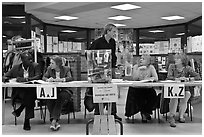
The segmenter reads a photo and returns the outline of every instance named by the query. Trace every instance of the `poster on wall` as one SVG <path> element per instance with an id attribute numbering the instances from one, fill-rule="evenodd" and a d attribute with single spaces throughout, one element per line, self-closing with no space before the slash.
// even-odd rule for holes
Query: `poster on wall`
<path id="1" fill-rule="evenodd" d="M 170 38 L 170 49 L 169 47 L 170 53 L 179 53 L 181 50 L 181 38 Z"/>

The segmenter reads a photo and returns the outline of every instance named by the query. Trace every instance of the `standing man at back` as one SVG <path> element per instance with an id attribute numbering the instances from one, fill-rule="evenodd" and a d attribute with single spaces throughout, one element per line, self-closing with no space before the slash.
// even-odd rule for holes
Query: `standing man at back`
<path id="1" fill-rule="evenodd" d="M 103 36 L 99 38 L 94 41 L 93 42 L 88 50 L 106 50 L 111 49 L 112 59 L 112 78 L 116 77 L 115 76 L 115 71 L 117 58 L 115 53 L 116 51 L 116 43 L 114 39 L 114 38 L 116 35 L 117 29 L 115 25 L 110 23 L 108 24 L 106 24 L 104 28 Z M 114 115 L 115 119 L 117 119 L 121 121 L 123 119 L 116 115 L 117 112 L 116 103 L 112 103 L 112 107 L 111 114 Z M 95 113 L 93 114 L 98 115 L 99 115 L 99 108 L 98 103 L 95 107 Z"/>

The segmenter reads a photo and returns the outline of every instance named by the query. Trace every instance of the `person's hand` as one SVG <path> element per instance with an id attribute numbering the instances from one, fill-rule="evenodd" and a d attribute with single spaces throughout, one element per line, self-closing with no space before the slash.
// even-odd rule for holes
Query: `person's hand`
<path id="1" fill-rule="evenodd" d="M 56 78 L 55 81 L 58 82 L 63 82 L 63 79 L 59 78 Z"/>
<path id="2" fill-rule="evenodd" d="M 2 82 L 9 82 L 9 78 L 5 77 L 2 77 Z"/>
<path id="3" fill-rule="evenodd" d="M 186 82 L 189 81 L 189 78 L 184 77 L 180 77 L 180 81 L 182 82 Z"/>
<path id="4" fill-rule="evenodd" d="M 144 70 L 148 67 L 144 66 L 141 66 L 137 68 L 140 70 Z"/>
<path id="5" fill-rule="evenodd" d="M 178 77 L 180 78 L 175 78 L 175 81 L 185 82 L 189 80 L 188 78 L 184 77 Z"/>
<path id="6" fill-rule="evenodd" d="M 21 77 L 17 77 L 16 80 L 18 82 L 26 82 L 28 80 L 25 78 Z"/>
<path id="7" fill-rule="evenodd" d="M 50 78 L 45 81 L 49 82 L 54 82 L 54 80 L 51 76 Z"/>

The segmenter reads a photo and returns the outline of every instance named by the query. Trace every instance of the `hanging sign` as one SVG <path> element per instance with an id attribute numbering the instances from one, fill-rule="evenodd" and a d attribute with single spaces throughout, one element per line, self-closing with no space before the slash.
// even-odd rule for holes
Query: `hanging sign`
<path id="1" fill-rule="evenodd" d="M 117 91 L 117 86 L 114 84 L 102 84 L 100 85 L 94 86 L 93 89 L 93 102 L 96 103 L 114 102 L 116 102 L 118 98 Z"/>
<path id="2" fill-rule="evenodd" d="M 164 87 L 164 98 L 184 98 L 185 94 L 185 88 L 184 84 L 176 84 L 170 83 L 172 84 L 165 84 Z"/>
<path id="3" fill-rule="evenodd" d="M 37 99 L 57 99 L 57 90 L 56 86 L 50 85 L 40 85 L 38 86 L 37 87 Z"/>

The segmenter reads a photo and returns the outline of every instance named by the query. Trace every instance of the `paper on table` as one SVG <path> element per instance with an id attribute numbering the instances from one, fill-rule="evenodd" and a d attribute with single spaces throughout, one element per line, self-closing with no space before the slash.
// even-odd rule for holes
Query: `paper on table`
<path id="1" fill-rule="evenodd" d="M 142 80 L 138 81 L 127 81 L 125 82 L 138 83 L 142 83 L 149 82 L 153 82 L 150 80 Z"/>
<path id="2" fill-rule="evenodd" d="M 89 81 L 87 81 L 71 81 L 68 83 L 85 83 Z"/>
<path id="3" fill-rule="evenodd" d="M 124 82 L 123 79 L 112 79 L 111 82 L 115 83 L 120 82 Z"/>
<path id="4" fill-rule="evenodd" d="M 159 82 L 168 83 L 172 83 L 177 81 L 169 80 L 163 80 L 165 81 L 161 81 Z"/>
<path id="5" fill-rule="evenodd" d="M 198 83 L 202 83 L 202 80 L 196 80 L 198 81 L 194 81 L 192 82 Z"/>
<path id="6" fill-rule="evenodd" d="M 20 83 L 16 81 L 16 78 L 13 78 L 9 80 L 9 83 L 15 84 Z"/>

